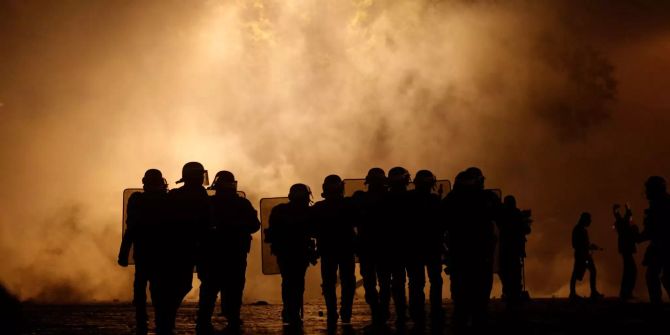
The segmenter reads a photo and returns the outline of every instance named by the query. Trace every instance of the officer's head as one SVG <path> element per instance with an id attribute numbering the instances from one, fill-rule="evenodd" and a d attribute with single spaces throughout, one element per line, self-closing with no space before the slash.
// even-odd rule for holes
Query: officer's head
<path id="1" fill-rule="evenodd" d="M 289 192 L 288 196 L 290 203 L 303 206 L 308 206 L 311 200 L 312 193 L 310 189 L 307 185 L 298 183 L 300 184 L 295 184 L 291 186 Z"/>
<path id="2" fill-rule="evenodd" d="M 369 190 L 382 190 L 386 188 L 387 184 L 387 179 L 384 170 L 378 167 L 374 167 L 369 170 L 365 178 L 365 183 Z"/>
<path id="3" fill-rule="evenodd" d="M 328 175 L 324 180 L 322 187 L 323 192 L 321 195 L 324 199 L 344 197 L 344 184 L 341 178 L 337 175 Z"/>
<path id="4" fill-rule="evenodd" d="M 436 182 L 436 177 L 431 171 L 427 170 L 421 170 L 416 173 L 414 180 L 415 189 L 419 191 L 429 192 L 435 188 Z"/>
<path id="5" fill-rule="evenodd" d="M 186 185 L 201 185 L 205 184 L 206 176 L 207 171 L 206 171 L 201 163 L 195 162 L 189 162 L 184 165 L 182 169 L 182 178 L 176 183 L 180 183 L 182 182 Z"/>
<path id="6" fill-rule="evenodd" d="M 517 207 L 517 203 L 515 197 L 511 195 L 509 195 L 504 198 L 504 205 L 509 208 L 515 208 Z"/>
<path id="7" fill-rule="evenodd" d="M 410 182 L 411 182 L 411 178 L 409 172 L 405 168 L 401 167 L 395 167 L 389 170 L 388 179 L 388 183 L 390 188 L 396 190 L 401 190 L 406 189 Z"/>
<path id="8" fill-rule="evenodd" d="M 591 223 L 591 214 L 588 212 L 583 212 L 580 216 L 578 224 L 579 225 L 586 227 L 589 227 Z"/>
<path id="9" fill-rule="evenodd" d="M 454 180 L 453 190 L 461 190 L 467 187 L 468 181 L 468 176 L 466 172 L 464 171 L 460 171 L 456 176 Z"/>
<path id="10" fill-rule="evenodd" d="M 143 179 L 142 177 L 143 189 L 146 191 L 163 191 L 167 190 L 167 181 L 163 177 L 161 171 L 157 169 L 150 169 L 145 172 Z"/>
<path id="11" fill-rule="evenodd" d="M 666 182 L 664 178 L 660 176 L 652 176 L 647 179 L 645 186 L 645 190 L 646 196 L 648 200 L 655 200 L 661 198 L 666 195 L 667 189 Z"/>
<path id="12" fill-rule="evenodd" d="M 217 194 L 232 195 L 237 194 L 237 182 L 234 176 L 231 172 L 223 170 L 225 171 L 219 171 L 216 175 L 212 183 L 211 189 L 216 190 Z"/>
<path id="13" fill-rule="evenodd" d="M 465 171 L 467 174 L 469 179 L 470 179 L 469 183 L 477 189 L 483 190 L 484 188 L 484 184 L 485 178 L 481 170 L 477 167 L 470 167 Z"/>

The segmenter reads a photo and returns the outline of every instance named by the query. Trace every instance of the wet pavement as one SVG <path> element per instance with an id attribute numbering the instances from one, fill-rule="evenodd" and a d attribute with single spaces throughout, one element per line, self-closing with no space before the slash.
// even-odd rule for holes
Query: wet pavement
<path id="1" fill-rule="evenodd" d="M 548 334 L 569 334 L 582 333 L 586 334 L 627 333 L 643 334 L 648 333 L 669 333 L 670 309 L 668 305 L 658 308 L 644 303 L 624 304 L 614 300 L 570 302 L 564 299 L 538 299 L 514 310 L 507 309 L 501 301 L 492 301 L 490 326 L 483 333 Z M 134 334 L 134 308 L 130 304 L 112 303 L 99 303 L 101 304 L 57 305 L 27 304 L 23 306 L 24 334 Z M 449 334 L 454 333 L 448 318 L 443 322 L 432 325 L 428 322 L 425 328 L 416 327 L 410 321 L 404 329 L 395 329 L 391 320 L 388 328 L 374 329 L 367 327 L 370 318 L 367 306 L 359 301 L 355 304 L 353 317 L 351 326 L 338 325 L 336 332 L 328 333 L 325 323 L 325 307 L 318 302 L 305 305 L 305 324 L 301 332 L 305 334 L 366 334 L 370 333 Z M 296 332 L 284 328 L 280 320 L 281 305 L 245 305 L 242 311 L 243 325 L 242 334 L 283 334 Z M 195 316 L 197 305 L 190 302 L 184 304 L 178 313 L 177 334 L 195 334 Z M 213 322 L 218 334 L 226 334 L 224 330 L 226 323 L 223 317 L 215 316 Z M 448 317 L 452 310 L 451 304 L 444 302 Z M 660 326 L 666 327 L 661 331 L 653 331 Z M 150 320 L 154 319 L 150 310 Z"/>

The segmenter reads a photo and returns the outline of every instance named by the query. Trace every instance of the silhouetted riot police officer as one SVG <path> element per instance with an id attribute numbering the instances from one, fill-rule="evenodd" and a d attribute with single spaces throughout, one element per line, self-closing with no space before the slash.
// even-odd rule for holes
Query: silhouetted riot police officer
<path id="1" fill-rule="evenodd" d="M 118 258 L 118 264 L 124 267 L 128 266 L 130 249 L 133 248 L 133 256 L 135 263 L 134 294 L 133 303 L 136 309 L 136 334 L 148 334 L 148 323 L 146 307 L 146 289 L 148 284 L 155 272 L 155 266 L 161 229 L 165 227 L 167 217 L 166 213 L 167 207 L 167 184 L 160 171 L 156 169 L 148 169 L 142 179 L 144 191 L 133 193 L 128 200 L 126 224 L 127 228 L 123 237 Z"/>
<path id="2" fill-rule="evenodd" d="M 646 196 L 649 202 L 649 206 L 645 211 L 644 226 L 641 236 L 641 241 L 650 241 L 644 256 L 643 263 L 647 268 L 645 277 L 651 302 L 659 305 L 662 301 L 662 291 L 661 286 L 665 287 L 666 292 L 670 295 L 670 196 L 667 192 L 667 188 L 665 179 L 659 176 L 653 176 L 648 178 L 645 184 Z"/>
<path id="3" fill-rule="evenodd" d="M 207 232 L 209 221 L 209 199 L 204 185 L 206 172 L 202 164 L 195 162 L 189 162 L 182 168 L 182 178 L 177 183 L 185 183 L 181 188 L 171 190 L 168 194 L 168 202 L 170 218 L 169 223 L 164 232 L 164 237 L 161 242 L 159 268 L 151 288 L 152 300 L 156 309 L 157 334 L 173 334 L 177 311 L 183 299 L 192 287 L 193 271 L 198 251 L 198 243 Z"/>
<path id="4" fill-rule="evenodd" d="M 210 230 L 203 238 L 200 249 L 201 253 L 198 268 L 198 276 L 201 281 L 199 305 L 197 324 L 198 331 L 202 333 L 211 332 L 212 328 L 211 319 L 218 292 L 221 291 L 222 309 L 227 320 L 229 329 L 238 329 L 241 323 L 240 315 L 247 263 L 247 255 L 250 250 L 252 234 L 260 230 L 260 225 L 256 211 L 248 200 L 238 195 L 237 190 L 237 182 L 233 174 L 228 171 L 219 171 L 210 187 L 216 191 L 215 195 L 210 197 Z"/>
<path id="5" fill-rule="evenodd" d="M 449 239 L 451 291 L 454 305 L 453 319 L 455 328 L 464 328 L 471 320 L 473 326 L 477 327 L 481 326 L 486 322 L 488 305 L 493 279 L 493 255 L 496 241 L 494 227 L 496 217 L 500 201 L 494 193 L 484 190 L 484 176 L 478 168 L 470 168 L 458 174 L 455 180 L 453 191 L 449 193 L 443 202 L 443 206 Z"/>
<path id="6" fill-rule="evenodd" d="M 577 280 L 582 280 L 586 270 L 589 270 L 590 287 L 592 299 L 598 299 L 603 297 L 597 290 L 597 273 L 594 261 L 591 252 L 600 249 L 597 245 L 591 243 L 589 237 L 587 229 L 591 223 L 591 213 L 585 212 L 581 214 L 579 221 L 572 231 L 572 244 L 574 251 L 574 265 L 570 283 L 570 299 L 578 298 L 575 286 Z"/>
<path id="7" fill-rule="evenodd" d="M 408 171 L 401 167 L 395 167 L 389 170 L 388 178 L 389 190 L 384 200 L 384 210 L 385 224 L 376 232 L 379 237 L 380 245 L 380 253 L 378 263 L 378 276 L 380 291 L 380 305 L 382 313 L 388 312 L 391 296 L 393 297 L 396 315 L 396 322 L 399 326 L 405 323 L 407 306 L 405 289 L 406 283 L 406 274 L 407 256 L 409 248 L 407 235 L 411 231 L 410 224 L 410 207 L 411 203 L 407 189 L 411 179 Z"/>
<path id="8" fill-rule="evenodd" d="M 355 274 L 355 257 L 354 250 L 355 236 L 353 210 L 351 199 L 344 197 L 344 185 L 340 177 L 336 175 L 329 175 L 324 179 L 322 196 L 324 200 L 318 202 L 311 208 L 312 212 L 318 251 L 321 258 L 322 289 L 327 309 L 327 323 L 330 328 L 336 325 L 338 318 L 336 289 L 338 268 L 340 277 L 341 289 L 341 304 L 340 315 L 344 323 L 350 323 L 356 283 Z"/>
<path id="9" fill-rule="evenodd" d="M 384 201 L 387 191 L 387 179 L 383 169 L 376 167 L 369 170 L 365 179 L 366 191 L 356 191 L 351 198 L 354 203 L 356 214 L 355 223 L 357 232 L 356 249 L 360 264 L 360 273 L 363 279 L 363 285 L 365 292 L 365 299 L 370 308 L 373 324 L 379 324 L 385 322 L 388 317 L 388 308 L 385 312 L 380 310 L 379 293 L 377 287 L 377 270 L 379 258 L 381 253 L 380 246 L 380 237 L 377 232 L 384 226 Z"/>
<path id="10" fill-rule="evenodd" d="M 613 207 L 613 214 L 615 218 L 614 226 L 618 236 L 617 242 L 618 250 L 622 257 L 623 263 L 623 271 L 619 297 L 623 301 L 633 298 L 633 291 L 635 286 L 637 274 L 637 268 L 634 256 L 637 250 L 636 243 L 639 237 L 638 226 L 632 223 L 632 211 L 627 204 L 623 216 L 620 212 L 620 205 L 616 204 Z"/>
<path id="11" fill-rule="evenodd" d="M 504 299 L 509 303 L 515 303 L 520 301 L 522 292 L 522 263 L 525 256 L 525 249 L 526 237 L 530 232 L 530 225 L 529 220 L 517 206 L 515 197 L 510 195 L 505 197 L 503 205 L 497 222 L 499 231 L 499 261 L 500 265 L 499 274 L 501 280 Z"/>
<path id="12" fill-rule="evenodd" d="M 407 269 L 409 280 L 409 296 L 410 316 L 418 323 L 422 323 L 424 319 L 425 296 L 424 291 L 426 270 L 430 281 L 430 290 L 431 316 L 438 319 L 444 315 L 442 308 L 442 258 L 444 251 L 444 240 L 445 228 L 438 216 L 440 205 L 440 196 L 432 192 L 436 184 L 436 178 L 430 170 L 419 170 L 414 179 L 415 190 L 410 191 L 411 205 L 411 229 L 407 231 L 408 243 L 408 262 Z"/>
<path id="13" fill-rule="evenodd" d="M 290 189 L 288 197 L 290 202 L 284 204 L 280 204 L 272 209 L 269 220 L 269 227 L 266 233 L 266 242 L 271 244 L 271 252 L 276 255 L 282 279 L 282 299 L 283 303 L 282 320 L 292 326 L 302 326 L 302 319 L 303 297 L 305 285 L 305 274 L 310 263 L 316 264 L 317 258 L 314 241 L 312 240 L 313 228 L 310 218 L 310 212 L 311 192 L 308 186 L 303 184 L 294 184 Z"/>

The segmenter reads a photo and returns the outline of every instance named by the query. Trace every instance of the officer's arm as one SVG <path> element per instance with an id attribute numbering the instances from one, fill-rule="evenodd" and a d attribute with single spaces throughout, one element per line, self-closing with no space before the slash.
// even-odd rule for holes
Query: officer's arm
<path id="1" fill-rule="evenodd" d="M 136 229 L 137 221 L 139 217 L 138 212 L 138 197 L 135 193 L 129 198 L 128 203 L 126 221 L 126 230 L 123 235 L 121 244 L 117 260 L 118 264 L 124 267 L 128 266 L 130 250 L 134 242 L 136 234 Z"/>
<path id="2" fill-rule="evenodd" d="M 245 225 L 247 229 L 247 233 L 252 234 L 257 232 L 261 229 L 261 224 L 258 218 L 258 213 L 248 200 L 244 199 L 246 200 L 246 216 Z"/>

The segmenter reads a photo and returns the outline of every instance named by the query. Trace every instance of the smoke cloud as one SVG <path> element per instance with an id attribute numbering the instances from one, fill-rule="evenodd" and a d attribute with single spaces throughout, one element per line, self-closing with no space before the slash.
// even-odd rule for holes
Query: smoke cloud
<path id="1" fill-rule="evenodd" d="M 317 190 L 323 177 L 334 172 L 344 177 L 362 177 L 369 167 L 402 165 L 414 172 L 425 167 L 450 180 L 458 171 L 475 164 L 483 169 L 489 186 L 517 196 L 521 207 L 532 208 L 535 221 L 528 245 L 527 284 L 533 296 L 565 295 L 571 269 L 570 232 L 582 210 L 594 213 L 591 239 L 606 250 L 596 256 L 602 292 L 617 295 L 620 269 L 610 211 L 612 202 L 631 202 L 639 225 L 644 203 L 641 184 L 649 174 L 670 175 L 669 97 L 664 93 L 670 73 L 670 6 L 660 2 L 560 1 L 331 1 L 180 1 L 101 2 L 71 1 L 6 1 L 0 4 L 0 160 L 0 280 L 22 299 L 67 302 L 131 298 L 131 271 L 115 266 L 121 227 L 121 190 L 138 186 L 146 168 L 160 168 L 173 186 L 185 161 L 201 161 L 212 175 L 223 168 L 234 172 L 241 188 L 256 205 L 261 197 L 284 196 L 292 183 L 305 182 Z M 261 276 L 259 237 L 255 238 L 250 260 L 246 300 L 278 299 L 279 278 Z M 312 272 L 308 295 L 319 297 L 317 273 Z"/>

